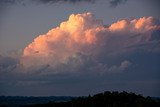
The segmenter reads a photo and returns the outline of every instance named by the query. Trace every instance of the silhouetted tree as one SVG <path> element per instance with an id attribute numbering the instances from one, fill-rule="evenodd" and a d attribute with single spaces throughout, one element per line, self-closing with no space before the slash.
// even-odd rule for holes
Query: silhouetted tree
<path id="1" fill-rule="evenodd" d="M 42 104 L 30 105 L 32 107 L 47 107 L 45 106 L 52 107 L 160 107 L 160 101 L 156 101 L 154 100 L 150 97 L 146 97 L 146 98 L 141 95 L 137 95 L 134 93 L 128 93 L 124 91 L 119 93 L 118 91 L 112 92 L 107 91 L 103 93 L 99 93 L 97 94 L 92 96 L 90 95 L 87 97 L 79 97 L 70 101 L 66 102 L 51 102 L 46 104 Z"/>

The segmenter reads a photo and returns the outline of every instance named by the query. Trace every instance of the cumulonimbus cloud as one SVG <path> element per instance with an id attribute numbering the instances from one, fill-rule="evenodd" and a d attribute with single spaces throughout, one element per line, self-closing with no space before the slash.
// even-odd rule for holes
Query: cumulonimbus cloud
<path id="1" fill-rule="evenodd" d="M 59 26 L 48 31 L 46 34 L 40 35 L 36 38 L 27 46 L 24 48 L 23 55 L 20 61 L 24 68 L 30 69 L 31 68 L 43 68 L 42 71 L 51 71 L 55 73 L 64 72 L 87 71 L 94 70 L 92 69 L 101 66 L 105 72 L 117 70 L 121 71 L 126 69 L 132 62 L 126 61 L 122 61 L 119 66 L 112 66 L 108 67 L 108 66 L 105 62 L 106 58 L 111 56 L 115 56 L 126 53 L 133 52 L 138 50 L 147 52 L 150 51 L 156 51 L 160 49 L 152 44 L 159 44 L 159 38 L 153 33 L 160 32 L 159 20 L 152 17 L 143 17 L 138 19 L 128 20 L 121 20 L 114 23 L 107 27 L 104 27 L 102 20 L 96 19 L 94 15 L 88 12 L 89 13 L 75 14 L 71 14 L 68 20 L 61 23 Z M 101 61 L 103 57 L 104 61 Z"/>

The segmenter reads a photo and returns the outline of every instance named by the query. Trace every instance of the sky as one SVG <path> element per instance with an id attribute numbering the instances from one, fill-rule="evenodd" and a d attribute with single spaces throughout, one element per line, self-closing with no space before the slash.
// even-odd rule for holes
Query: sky
<path id="1" fill-rule="evenodd" d="M 147 96 L 151 96 L 160 97 L 160 34 L 160 27 L 159 0 L 27 0 L 1 0 L 0 3 L 0 95 L 13 96 L 80 96 L 94 94 L 105 91 L 124 91 L 133 92 Z"/>

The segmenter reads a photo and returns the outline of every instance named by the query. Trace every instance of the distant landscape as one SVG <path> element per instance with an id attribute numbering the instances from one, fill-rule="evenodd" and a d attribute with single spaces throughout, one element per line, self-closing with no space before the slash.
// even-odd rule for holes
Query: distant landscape
<path id="1" fill-rule="evenodd" d="M 103 93 L 99 93 L 92 96 L 92 95 L 76 97 L 66 96 L 58 96 L 40 97 L 36 97 L 30 96 L 32 97 L 18 96 L 0 96 L 0 107 L 49 107 L 47 106 L 52 107 L 160 107 L 160 98 L 152 97 L 145 97 L 139 94 L 139 95 L 130 92 L 130 93 L 123 91 L 124 92 L 113 91 L 115 92 L 106 91 Z"/>
<path id="2" fill-rule="evenodd" d="M 44 104 L 50 102 L 60 102 L 69 101 L 73 98 L 74 98 L 76 97 L 62 96 L 55 96 L 41 97 L 37 97 L 29 96 L 31 97 L 23 96 L 0 96 L 0 107 L 3 106 L 15 107 L 27 105 L 40 104 Z"/>

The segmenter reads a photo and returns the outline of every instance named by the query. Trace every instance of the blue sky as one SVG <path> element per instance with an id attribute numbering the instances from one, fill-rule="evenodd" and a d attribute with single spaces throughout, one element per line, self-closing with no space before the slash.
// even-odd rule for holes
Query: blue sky
<path id="1" fill-rule="evenodd" d="M 50 30 L 60 25 L 61 22 L 67 21 L 69 16 L 72 14 L 82 14 L 88 12 L 94 13 L 94 18 L 103 21 L 103 26 L 108 26 L 122 19 L 128 20 L 128 24 L 132 20 L 151 16 L 155 18 L 155 21 L 150 25 L 160 26 L 160 14 L 158 13 L 159 7 L 158 8 L 160 2 L 157 0 L 84 0 L 75 0 L 75 2 L 68 0 L 30 0 L 26 1 L 12 0 L 1 0 L 0 3 L 0 72 L 0 95 L 40 96 L 63 95 L 69 95 L 73 96 L 93 94 L 107 90 L 112 91 L 126 91 L 139 93 L 145 95 L 156 96 L 160 96 L 160 66 L 159 68 L 160 60 L 160 30 L 158 27 L 152 31 L 147 30 L 144 32 L 139 31 L 137 32 L 126 31 L 131 28 L 129 27 L 124 28 L 126 32 L 121 31 L 118 33 L 113 31 L 108 33 L 108 31 L 102 32 L 105 35 L 113 35 L 115 36 L 108 39 L 104 37 L 105 40 L 101 42 L 107 42 L 105 48 L 99 45 L 91 46 L 94 50 L 91 49 L 92 56 L 85 51 L 73 48 L 74 52 L 67 60 L 67 64 L 52 61 L 52 57 L 50 57 L 44 61 L 38 59 L 30 56 L 26 59 L 22 59 L 24 48 L 28 46 L 38 35 L 45 34 Z M 62 47 L 62 51 L 55 47 L 60 58 L 55 60 L 61 61 L 61 58 L 67 49 Z M 145 36 L 152 37 L 148 40 L 134 44 L 134 41 Z M 23 67 L 29 63 L 33 66 L 31 68 L 23 69 Z M 41 61 L 42 62 L 40 67 L 34 66 Z M 52 67 L 52 63 L 56 63 L 56 68 Z M 81 66 L 78 62 L 82 60 L 83 64 Z M 126 36 L 131 34 L 131 38 Z M 125 44 L 126 40 L 130 43 Z M 99 49 L 97 54 L 95 50 Z M 46 53 L 51 50 L 46 50 L 45 53 Z M 48 60 L 49 59 L 48 63 L 43 63 Z M 103 71 L 98 74 L 97 71 Z M 88 50 L 91 48 L 86 46 Z M 55 72 L 63 72 L 61 73 L 53 73 Z M 24 65 L 21 65 L 21 60 Z M 43 56 L 39 58 L 43 59 Z M 147 24 L 143 26 L 148 26 Z"/>

